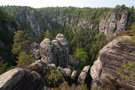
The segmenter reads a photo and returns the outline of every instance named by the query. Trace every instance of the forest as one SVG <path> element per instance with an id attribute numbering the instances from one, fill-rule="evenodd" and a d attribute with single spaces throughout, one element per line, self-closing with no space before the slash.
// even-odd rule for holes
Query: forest
<path id="1" fill-rule="evenodd" d="M 50 38 L 51 40 L 55 38 L 55 36 L 59 33 L 63 33 L 67 40 L 69 45 L 69 54 L 72 55 L 76 55 L 80 57 L 81 61 L 80 69 L 87 65 L 93 65 L 93 62 L 97 59 L 99 51 L 100 51 L 103 46 L 107 44 L 107 42 L 105 34 L 99 32 L 99 23 L 102 18 L 106 19 L 110 16 L 112 12 L 116 12 L 116 18 L 119 20 L 121 16 L 121 14 L 120 16 L 121 11 L 126 10 L 128 11 L 128 18 L 126 28 L 126 30 L 134 30 L 135 28 L 135 8 L 133 7 L 126 7 L 125 5 L 121 5 L 121 6 L 118 5 L 114 8 L 87 8 L 65 7 L 56 7 L 38 8 L 38 9 L 25 6 L 1 6 L 0 9 L 0 27 L 3 26 L 0 29 L 0 39 L 5 45 L 4 49 L 1 50 L 8 52 L 10 58 L 5 58 L 2 53 L 3 52 L 0 53 L 1 61 L 0 65 L 2 65 L 0 68 L 1 72 L 0 73 L 2 73 L 14 67 L 24 67 L 34 61 L 33 58 L 29 52 L 30 48 L 30 44 L 31 42 L 35 42 L 39 43 L 45 38 Z M 10 23 L 12 27 L 16 27 L 14 28 L 16 29 L 10 30 L 6 27 L 7 23 Z M 4 29 L 4 31 L 2 30 L 1 29 Z M 8 22 L 5 21 L 7 20 Z"/>

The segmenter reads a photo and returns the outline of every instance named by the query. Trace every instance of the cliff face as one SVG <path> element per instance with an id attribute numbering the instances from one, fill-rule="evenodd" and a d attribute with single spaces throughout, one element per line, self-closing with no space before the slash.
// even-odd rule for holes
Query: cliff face
<path id="1" fill-rule="evenodd" d="M 69 25 L 78 27 L 82 30 L 86 29 L 91 30 L 93 29 L 93 26 L 92 21 L 88 20 L 85 19 L 85 18 L 82 20 L 77 20 L 77 18 L 71 18 L 64 16 L 65 17 L 61 16 L 57 16 L 57 17 L 52 19 L 53 22 L 56 22 L 63 26 L 68 26 Z M 62 19 L 62 17 L 63 17 L 63 18 Z"/>
<path id="2" fill-rule="evenodd" d="M 42 20 L 41 19 L 39 12 L 38 13 L 35 9 L 28 7 L 19 7 L 19 8 L 15 6 L 11 7 L 13 6 L 7 8 L 3 8 L 6 12 L 11 13 L 16 19 L 20 25 L 20 27 L 22 30 L 26 30 L 31 32 L 31 34 L 37 36 L 40 32 L 42 35 L 43 29 L 42 30 L 43 25 L 43 22 L 41 23 Z"/>
<path id="3" fill-rule="evenodd" d="M 24 12 L 21 12 L 15 17 L 20 24 L 22 29 L 28 29 L 32 32 L 31 33 L 37 36 L 39 34 L 37 33 L 42 33 L 43 31 L 42 27 L 40 26 L 43 25 L 39 22 L 41 21 L 39 16 L 37 19 L 37 16 L 34 14 L 26 13 L 26 11 L 22 11 Z M 14 13 L 13 12 L 13 14 L 14 14 Z"/>
<path id="4" fill-rule="evenodd" d="M 125 43 L 121 43 L 120 41 L 125 38 L 126 39 L 132 38 L 128 36 L 123 36 L 116 39 L 109 43 L 101 49 L 97 60 L 95 61 L 93 66 L 91 68 L 91 73 L 90 73 L 93 79 L 93 83 L 92 81 L 93 86 L 103 87 L 112 89 L 113 90 L 121 89 L 124 90 L 135 90 L 135 85 L 134 87 L 135 81 L 133 80 L 132 80 L 128 82 L 127 82 L 120 77 L 117 73 L 116 71 L 120 68 L 124 61 L 125 62 L 135 62 L 134 57 L 135 59 L 135 46 L 126 44 Z M 125 76 L 130 77 L 130 75 L 126 75 L 124 74 Z M 110 85 L 112 84 L 113 86 Z"/>
<path id="5" fill-rule="evenodd" d="M 116 17 L 116 13 L 112 13 L 110 17 L 109 18 L 104 20 L 105 19 L 101 19 L 99 26 L 99 30 L 100 32 L 105 34 L 107 37 L 108 40 L 112 35 L 117 33 L 120 32 L 125 31 L 126 23 L 127 23 L 128 11 L 124 11 L 120 14 L 122 15 L 120 20 L 117 20 Z"/>

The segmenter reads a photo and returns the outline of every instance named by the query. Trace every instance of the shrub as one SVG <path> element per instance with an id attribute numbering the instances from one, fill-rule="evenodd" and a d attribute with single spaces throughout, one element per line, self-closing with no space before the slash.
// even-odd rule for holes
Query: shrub
<path id="1" fill-rule="evenodd" d="M 58 69 L 54 70 L 56 69 L 52 69 L 50 74 L 48 78 L 50 81 L 49 80 L 50 85 L 52 82 L 55 87 L 56 87 L 56 83 L 61 80 L 62 80 L 62 74 L 61 73 Z"/>
<path id="2" fill-rule="evenodd" d="M 127 62 L 129 63 L 124 62 L 123 63 L 119 69 L 117 69 L 117 73 L 121 78 L 127 82 L 133 80 L 135 80 L 135 62 Z M 127 76 L 128 75 L 130 76 Z"/>
<path id="3" fill-rule="evenodd" d="M 130 44 L 135 44 L 135 34 L 134 37 L 133 35 L 131 39 L 124 39 L 120 42 Z"/>

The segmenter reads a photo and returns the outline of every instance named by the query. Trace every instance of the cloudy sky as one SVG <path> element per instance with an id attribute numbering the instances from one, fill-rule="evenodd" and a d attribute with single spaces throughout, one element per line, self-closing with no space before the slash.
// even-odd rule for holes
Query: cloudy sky
<path id="1" fill-rule="evenodd" d="M 61 7 L 66 6 L 66 7 L 70 6 L 81 7 L 115 7 L 116 5 L 120 5 L 124 4 L 129 7 L 134 6 L 135 6 L 135 0 L 0 0 L 0 6 L 3 5 L 17 5 L 26 6 L 30 6 L 35 8 L 46 7 L 54 7 L 58 6 Z"/>

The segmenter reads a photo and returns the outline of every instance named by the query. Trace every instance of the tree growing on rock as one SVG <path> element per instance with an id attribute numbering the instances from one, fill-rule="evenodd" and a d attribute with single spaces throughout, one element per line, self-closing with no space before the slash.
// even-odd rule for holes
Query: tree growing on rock
<path id="1" fill-rule="evenodd" d="M 51 39 L 51 35 L 48 29 L 45 33 L 45 38 L 47 38 Z"/>
<path id="2" fill-rule="evenodd" d="M 56 70 L 52 69 L 50 74 L 48 78 L 50 81 L 49 83 L 53 83 L 54 85 L 54 87 L 56 87 L 56 83 L 60 80 L 61 81 L 62 80 L 62 76 L 61 72 L 57 69 Z"/>

